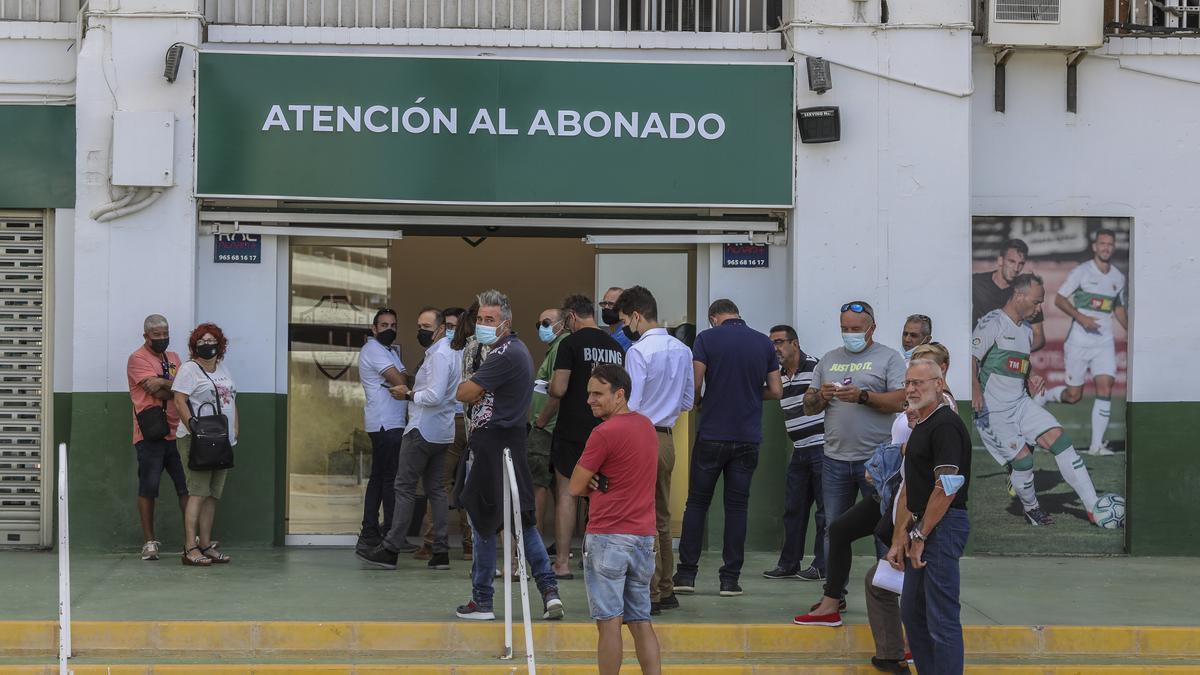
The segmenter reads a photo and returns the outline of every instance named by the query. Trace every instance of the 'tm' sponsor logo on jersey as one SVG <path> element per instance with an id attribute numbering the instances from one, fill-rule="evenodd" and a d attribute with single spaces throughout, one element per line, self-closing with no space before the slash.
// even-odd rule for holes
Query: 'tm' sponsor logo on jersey
<path id="1" fill-rule="evenodd" d="M 1030 369 L 1030 361 L 1024 358 L 1013 356 L 1009 356 L 1006 360 L 1006 366 L 1009 371 L 1022 375 L 1027 375 Z"/>

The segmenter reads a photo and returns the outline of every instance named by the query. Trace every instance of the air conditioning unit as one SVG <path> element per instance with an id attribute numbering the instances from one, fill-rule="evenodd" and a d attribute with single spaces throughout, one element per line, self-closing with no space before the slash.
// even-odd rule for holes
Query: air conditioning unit
<path id="1" fill-rule="evenodd" d="M 986 34 L 986 45 L 1000 46 L 1071 49 L 1101 46 L 1103 41 L 1104 17 L 1104 3 L 1100 0 L 989 0 Z"/>

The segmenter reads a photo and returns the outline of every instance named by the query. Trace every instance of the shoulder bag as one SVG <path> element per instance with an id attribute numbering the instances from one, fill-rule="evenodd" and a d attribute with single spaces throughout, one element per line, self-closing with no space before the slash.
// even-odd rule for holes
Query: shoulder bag
<path id="1" fill-rule="evenodd" d="M 135 412 L 135 418 L 144 440 L 155 441 L 165 439 L 171 432 L 166 411 L 168 403 L 164 400 L 161 405 L 150 406 L 143 410 Z M 167 363 L 164 356 L 163 365 L 164 374 L 167 372 Z"/>
<path id="2" fill-rule="evenodd" d="M 188 469 L 200 471 L 216 470 L 233 468 L 234 464 L 233 448 L 229 436 L 229 419 L 223 414 L 220 403 L 220 394 L 215 383 L 201 365 L 196 363 L 200 370 L 213 385 L 215 404 L 203 403 L 194 411 L 189 397 L 188 404 L 189 410 L 192 414 L 189 427 L 192 439 L 188 460 Z M 206 405 L 216 412 L 210 415 L 202 415 Z"/>

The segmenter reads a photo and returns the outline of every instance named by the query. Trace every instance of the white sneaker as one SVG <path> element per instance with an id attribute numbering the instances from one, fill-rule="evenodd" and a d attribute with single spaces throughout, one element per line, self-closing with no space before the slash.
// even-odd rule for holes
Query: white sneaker
<path id="1" fill-rule="evenodd" d="M 1088 449 L 1087 454 L 1094 456 L 1112 456 L 1116 454 L 1109 448 L 1107 441 L 1097 446 L 1093 446 Z"/>
<path id="2" fill-rule="evenodd" d="M 141 552 L 141 560 L 148 561 L 159 560 L 159 554 L 160 542 L 155 540 L 144 542 Z"/>

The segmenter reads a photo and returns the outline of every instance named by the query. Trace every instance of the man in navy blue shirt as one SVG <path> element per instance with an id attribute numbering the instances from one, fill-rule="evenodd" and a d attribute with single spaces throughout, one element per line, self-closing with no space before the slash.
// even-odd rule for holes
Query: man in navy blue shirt
<path id="1" fill-rule="evenodd" d="M 696 395 L 700 416 L 697 440 L 692 451 L 689 487 L 679 547 L 679 563 L 673 579 L 676 593 L 695 592 L 695 581 L 707 514 L 718 479 L 724 474 L 725 523 L 722 567 L 720 571 L 720 596 L 737 596 L 743 594 L 738 582 L 743 563 L 751 480 L 758 461 L 758 449 L 762 439 L 762 400 L 779 400 L 782 396 L 780 368 L 774 346 L 767 336 L 747 326 L 735 304 L 730 299 L 718 299 L 711 304 L 708 313 L 710 328 L 697 335 L 693 348 Z"/>

